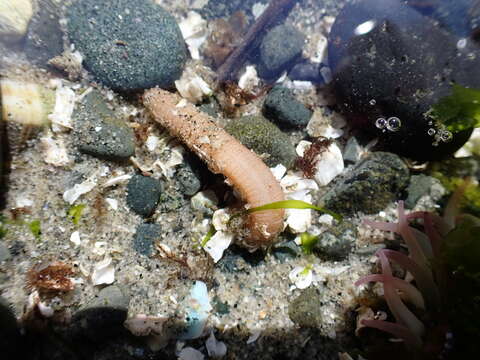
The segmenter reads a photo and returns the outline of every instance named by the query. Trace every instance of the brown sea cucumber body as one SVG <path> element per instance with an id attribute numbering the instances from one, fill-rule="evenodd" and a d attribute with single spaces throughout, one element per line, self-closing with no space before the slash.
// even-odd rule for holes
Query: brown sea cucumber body
<path id="1" fill-rule="evenodd" d="M 250 208 L 267 204 L 272 202 L 284 200 L 284 195 L 280 186 L 269 169 L 258 156 L 243 145 L 214 122 L 207 114 L 200 112 L 191 104 L 186 102 L 176 95 L 161 89 L 155 88 L 146 91 L 143 97 L 145 106 L 150 110 L 156 120 L 174 136 L 178 138 L 200 157 L 204 160 L 212 172 L 223 174 L 237 191 Z M 253 247 L 257 247 L 270 244 L 283 229 L 283 223 L 284 209 L 254 212 L 248 215 L 247 226 L 249 230 L 249 235 L 246 240 L 247 244 Z"/>

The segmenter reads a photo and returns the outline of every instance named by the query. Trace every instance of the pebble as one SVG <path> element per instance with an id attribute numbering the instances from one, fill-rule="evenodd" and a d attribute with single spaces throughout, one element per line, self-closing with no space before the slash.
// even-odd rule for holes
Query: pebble
<path id="1" fill-rule="evenodd" d="M 274 167 L 279 164 L 284 165 L 287 169 L 292 167 L 296 157 L 295 149 L 288 135 L 284 133 L 276 126 L 261 116 L 245 116 L 241 118 L 232 120 L 224 129 L 240 141 L 244 145 L 259 155 L 268 154 L 268 157 L 264 158 L 264 162 L 270 167 Z"/>
<path id="2" fill-rule="evenodd" d="M 25 53 L 30 62 L 41 67 L 47 67 L 47 62 L 51 59 L 59 55 L 64 51 L 63 34 L 59 21 L 61 12 L 62 3 L 54 0 L 39 0 L 37 6 L 37 11 L 30 22 L 24 48 Z"/>
<path id="3" fill-rule="evenodd" d="M 290 318 L 294 323 L 303 328 L 319 328 L 324 321 L 322 313 L 322 302 L 318 289 L 312 286 L 301 291 L 300 295 L 293 299 L 288 306 L 288 314 Z"/>
<path id="4" fill-rule="evenodd" d="M 430 195 L 433 187 L 435 186 L 442 186 L 439 180 L 433 177 L 421 174 L 418 175 L 413 175 L 410 180 L 410 183 L 406 189 L 408 196 L 405 202 L 405 207 L 408 209 L 413 209 L 417 203 L 420 198 L 426 195 Z"/>
<path id="5" fill-rule="evenodd" d="M 312 115 L 312 111 L 308 109 L 305 105 L 296 99 L 292 90 L 282 86 L 277 85 L 268 93 L 263 106 L 263 115 L 281 127 L 292 128 L 298 128 L 305 127 L 308 123 Z"/>
<path id="6" fill-rule="evenodd" d="M 183 194 L 188 196 L 192 196 L 199 192 L 202 186 L 201 181 L 197 173 L 192 168 L 189 164 L 185 162 L 182 166 L 178 168 L 175 178 L 180 184 L 180 189 Z"/>
<path id="7" fill-rule="evenodd" d="M 328 257 L 330 259 L 338 261 L 347 258 L 355 244 L 357 237 L 357 227 L 350 222 L 344 221 L 334 227 L 330 227 L 327 231 L 323 232 L 319 235 L 318 240 L 314 246 L 315 253 Z"/>
<path id="8" fill-rule="evenodd" d="M 159 201 L 161 193 L 163 192 L 163 184 L 158 180 L 154 178 L 136 174 L 129 181 L 127 188 L 127 194 L 126 201 L 131 210 L 140 215 L 146 217 L 152 215 Z"/>
<path id="9" fill-rule="evenodd" d="M 23 38 L 27 31 L 28 24 L 33 14 L 32 0 L 2 0 L 0 3 L 0 40 L 7 42 L 15 42 Z"/>
<path id="10" fill-rule="evenodd" d="M 291 25 L 286 25 L 282 24 L 275 27 L 266 34 L 260 46 L 259 53 L 259 57 L 258 72 L 261 77 L 266 78 L 273 78 L 280 75 L 282 71 L 288 70 L 293 66 L 295 61 L 301 56 L 302 51 L 305 40 L 305 36 L 299 31 Z"/>
<path id="11" fill-rule="evenodd" d="M 7 261 L 11 259 L 11 254 L 8 248 L 2 243 L 0 243 L 0 263 Z"/>
<path id="12" fill-rule="evenodd" d="M 142 255 L 148 256 L 152 255 L 153 251 L 153 247 L 155 240 L 159 239 L 161 232 L 161 225 L 154 223 L 146 223 L 138 225 L 133 241 L 133 247 L 135 251 Z"/>
<path id="13" fill-rule="evenodd" d="M 360 159 L 362 152 L 362 148 L 358 142 L 358 140 L 353 136 L 348 139 L 348 140 L 345 146 L 343 154 L 343 158 L 344 162 L 349 163 L 355 163 Z"/>
<path id="14" fill-rule="evenodd" d="M 135 149 L 134 135 L 133 131 L 124 120 L 118 117 L 113 111 L 109 109 L 102 95 L 98 91 L 93 90 L 78 104 L 73 116 L 74 124 L 74 136 L 79 151 L 100 158 L 110 160 L 125 160 L 134 155 Z"/>
<path id="15" fill-rule="evenodd" d="M 75 47 L 84 55 L 84 66 L 103 84 L 115 90 L 124 91 L 134 91 L 159 86 L 163 88 L 173 87 L 174 81 L 180 78 L 186 61 L 187 53 L 185 44 L 180 29 L 173 16 L 150 0 L 138 0 L 134 2 L 127 0 L 105 1 L 100 2 L 96 0 L 82 0 L 76 2 L 68 8 L 67 14 L 68 22 L 68 34 Z"/>
<path id="16" fill-rule="evenodd" d="M 377 213 L 382 210 L 392 201 L 398 198 L 398 194 L 408 185 L 409 177 L 409 172 L 408 168 L 401 158 L 394 154 L 385 152 L 375 152 L 366 157 L 358 163 L 322 197 L 321 202 L 327 209 L 346 215 L 352 215 L 359 212 L 367 214 L 372 214 Z"/>

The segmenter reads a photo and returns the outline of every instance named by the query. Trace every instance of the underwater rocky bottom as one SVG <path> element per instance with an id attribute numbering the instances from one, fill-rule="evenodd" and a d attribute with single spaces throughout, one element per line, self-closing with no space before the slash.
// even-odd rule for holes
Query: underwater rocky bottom
<path id="1" fill-rule="evenodd" d="M 480 195 L 478 184 L 480 173 L 480 0 L 300 0 L 67 0 L 5 0 L 0 3 L 0 179 L 0 352 L 5 359 L 268 359 L 476 359 L 480 329 Z"/>

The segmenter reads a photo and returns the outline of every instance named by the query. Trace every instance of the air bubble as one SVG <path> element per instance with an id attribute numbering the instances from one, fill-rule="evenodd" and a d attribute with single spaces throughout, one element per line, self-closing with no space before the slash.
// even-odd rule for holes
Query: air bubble
<path id="1" fill-rule="evenodd" d="M 394 132 L 399 130 L 401 126 L 401 122 L 399 118 L 397 117 L 390 117 L 387 121 L 387 122 L 386 126 L 388 130 Z"/>
<path id="2" fill-rule="evenodd" d="M 369 104 L 372 106 L 376 105 L 376 101 L 377 100 L 373 99 L 369 101 Z"/>
<path id="3" fill-rule="evenodd" d="M 447 131 L 443 131 L 440 135 L 440 139 L 444 142 L 448 142 L 452 140 L 453 136 L 453 134 L 451 132 Z"/>
<path id="4" fill-rule="evenodd" d="M 434 134 L 436 133 L 435 129 L 431 128 L 429 130 L 428 128 L 427 134 L 430 136 L 436 135 Z"/>
<path id="5" fill-rule="evenodd" d="M 384 129 L 387 125 L 387 120 L 384 118 L 378 118 L 375 123 L 375 126 L 379 129 Z"/>

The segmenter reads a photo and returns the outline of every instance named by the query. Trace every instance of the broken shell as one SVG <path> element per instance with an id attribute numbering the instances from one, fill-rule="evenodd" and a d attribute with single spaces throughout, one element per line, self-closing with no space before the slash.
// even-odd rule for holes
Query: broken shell
<path id="1" fill-rule="evenodd" d="M 44 88 L 37 84 L 24 82 L 18 80 L 8 79 L 0 79 L 0 89 L 2 108 L 2 120 L 15 122 L 24 125 L 42 126 L 48 123 L 48 114 L 52 111 L 55 100 L 55 96 L 52 90 Z"/>

